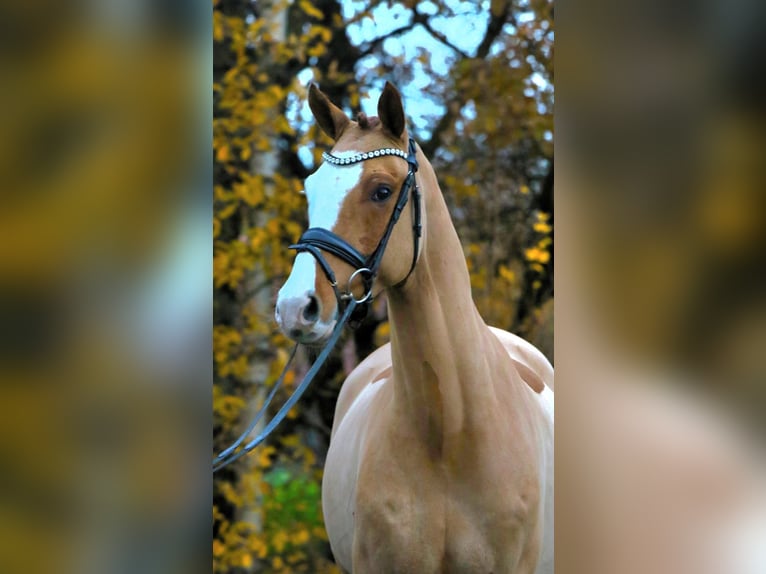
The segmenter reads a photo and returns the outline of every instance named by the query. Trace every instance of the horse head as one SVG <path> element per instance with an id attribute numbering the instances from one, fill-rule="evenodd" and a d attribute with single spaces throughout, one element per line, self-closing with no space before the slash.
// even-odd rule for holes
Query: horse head
<path id="1" fill-rule="evenodd" d="M 415 183 L 417 165 L 415 146 L 407 133 L 401 96 L 392 84 L 387 83 L 378 102 L 378 117 L 368 117 L 361 113 L 354 122 L 312 83 L 309 92 L 309 104 L 318 125 L 334 142 L 334 146 L 318 169 L 305 180 L 305 193 L 308 203 L 309 228 L 294 247 L 298 252 L 290 276 L 279 292 L 275 313 L 278 324 L 287 336 L 304 343 L 321 343 L 329 337 L 345 304 L 352 299 L 367 304 L 373 292 L 399 285 L 409 276 L 417 259 L 420 230 L 420 200 Z M 403 209 L 411 195 L 412 209 Z"/>

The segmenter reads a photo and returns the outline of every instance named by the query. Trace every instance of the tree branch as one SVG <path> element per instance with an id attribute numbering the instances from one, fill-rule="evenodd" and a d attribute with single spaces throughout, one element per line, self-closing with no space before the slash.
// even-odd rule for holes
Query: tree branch
<path id="1" fill-rule="evenodd" d="M 426 15 L 418 12 L 416 7 L 414 10 L 413 22 L 421 25 L 437 40 L 457 53 L 463 58 L 469 58 L 470 56 L 452 43 L 443 34 L 432 27 Z"/>
<path id="2" fill-rule="evenodd" d="M 458 92 L 446 105 L 446 111 L 435 127 L 428 142 L 420 145 L 427 156 L 432 157 L 437 148 L 441 145 L 441 140 L 444 133 L 455 121 L 461 109 L 465 103 L 465 98 Z M 474 57 L 469 59 L 482 60 L 486 58 L 492 45 L 502 31 L 503 27 L 508 20 L 512 2 L 505 2 L 502 10 L 496 14 L 493 13 L 482 40 Z"/>
<path id="3" fill-rule="evenodd" d="M 360 50 L 358 59 L 361 59 L 369 55 L 387 39 L 401 34 L 414 28 L 415 22 L 413 22 L 395 29 L 390 32 L 371 41 L 364 49 Z"/>
<path id="4" fill-rule="evenodd" d="M 497 14 L 493 13 L 482 41 L 477 49 L 475 58 L 483 59 L 487 56 L 491 47 L 495 40 L 501 32 L 503 27 L 507 22 L 510 15 L 512 2 L 506 1 L 503 6 L 503 9 Z"/>

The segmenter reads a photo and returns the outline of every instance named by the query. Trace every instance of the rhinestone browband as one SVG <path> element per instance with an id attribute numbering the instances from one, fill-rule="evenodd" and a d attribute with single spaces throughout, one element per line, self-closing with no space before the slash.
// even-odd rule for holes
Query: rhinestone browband
<path id="1" fill-rule="evenodd" d="M 407 153 L 399 149 L 393 148 L 386 148 L 373 151 L 361 153 L 347 158 L 340 158 L 332 155 L 326 152 L 322 154 L 323 159 L 329 163 L 336 165 L 346 165 L 356 163 L 377 157 L 388 156 L 398 156 L 407 159 Z"/>

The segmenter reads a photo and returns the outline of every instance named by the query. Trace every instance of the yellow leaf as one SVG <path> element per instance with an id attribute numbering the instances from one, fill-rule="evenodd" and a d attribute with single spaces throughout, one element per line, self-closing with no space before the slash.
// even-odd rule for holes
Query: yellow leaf
<path id="1" fill-rule="evenodd" d="M 384 322 L 379 325 L 376 329 L 374 335 L 374 341 L 377 346 L 381 346 L 390 341 L 390 326 L 388 322 Z"/>
<path id="2" fill-rule="evenodd" d="M 298 435 L 293 434 L 284 437 L 279 440 L 285 447 L 296 447 L 300 444 L 300 440 Z"/>
<path id="3" fill-rule="evenodd" d="M 272 542 L 275 550 L 279 553 L 283 551 L 288 541 L 288 535 L 282 530 L 278 530 L 274 535 Z"/>
<path id="4" fill-rule="evenodd" d="M 216 159 L 220 162 L 225 162 L 229 160 L 230 156 L 230 151 L 228 145 L 225 144 L 217 149 L 216 155 Z"/>
<path id="5" fill-rule="evenodd" d="M 219 209 L 217 214 L 220 219 L 226 219 L 235 213 L 238 207 L 238 203 L 230 203 L 225 206 Z"/>
<path id="6" fill-rule="evenodd" d="M 390 335 L 390 325 L 387 321 L 382 323 L 377 327 L 376 331 L 376 335 L 387 339 Z"/>
<path id="7" fill-rule="evenodd" d="M 224 30 L 221 13 L 217 11 L 214 11 L 213 16 L 213 35 L 214 41 L 219 42 L 223 40 L 224 36 Z"/>
<path id="8" fill-rule="evenodd" d="M 537 247 L 533 247 L 525 250 L 525 256 L 528 261 L 542 264 L 547 263 L 550 259 L 550 253 L 544 250 Z"/>
<path id="9" fill-rule="evenodd" d="M 526 185 L 521 185 L 519 188 L 520 193 L 525 194 L 525 195 L 529 193 L 530 190 L 528 186 Z"/>
<path id="10" fill-rule="evenodd" d="M 321 44 L 316 44 L 307 50 L 307 55 L 310 57 L 320 57 L 325 54 L 327 50 L 325 45 Z"/>
<path id="11" fill-rule="evenodd" d="M 311 2 L 307 0 L 300 0 L 299 3 L 300 8 L 308 15 L 319 20 L 323 19 L 323 14 L 321 11 L 311 4 Z"/>
<path id="12" fill-rule="evenodd" d="M 499 269 L 499 273 L 500 277 L 506 280 L 507 282 L 512 284 L 515 283 L 516 279 L 515 273 L 507 267 L 502 264 Z"/>
<path id="13" fill-rule="evenodd" d="M 263 468 L 268 468 L 271 464 L 271 457 L 276 451 L 274 446 L 269 445 L 260 450 L 258 458 L 258 465 Z"/>
<path id="14" fill-rule="evenodd" d="M 310 540 L 310 535 L 307 529 L 303 528 L 294 533 L 292 539 L 293 544 L 297 545 L 301 545 L 306 543 Z"/>
<path id="15" fill-rule="evenodd" d="M 241 559 L 241 566 L 245 568 L 249 568 L 251 567 L 253 562 L 250 554 L 244 554 Z"/>
<path id="16" fill-rule="evenodd" d="M 292 371 L 290 371 L 285 374 L 283 381 L 285 388 L 291 388 L 295 382 L 295 373 Z"/>
<path id="17" fill-rule="evenodd" d="M 213 541 L 213 555 L 216 556 L 220 556 L 224 553 L 225 549 L 225 548 L 224 544 L 219 540 L 217 539 Z"/>

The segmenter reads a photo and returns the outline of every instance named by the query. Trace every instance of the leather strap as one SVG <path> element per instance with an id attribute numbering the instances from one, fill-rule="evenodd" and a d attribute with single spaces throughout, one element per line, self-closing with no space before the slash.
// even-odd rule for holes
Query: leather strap
<path id="1" fill-rule="evenodd" d="M 311 246 L 314 246 L 338 257 L 350 264 L 354 269 L 365 267 L 367 260 L 360 252 L 344 240 L 331 231 L 323 228 L 311 228 L 304 232 L 297 243 L 290 246 L 290 249 L 294 249 L 300 252 L 306 250 Z"/>

